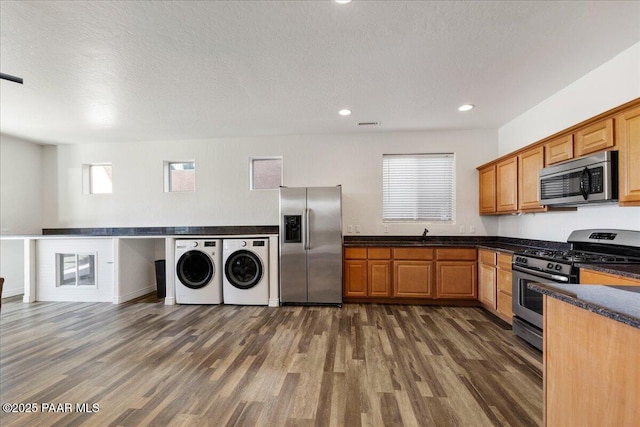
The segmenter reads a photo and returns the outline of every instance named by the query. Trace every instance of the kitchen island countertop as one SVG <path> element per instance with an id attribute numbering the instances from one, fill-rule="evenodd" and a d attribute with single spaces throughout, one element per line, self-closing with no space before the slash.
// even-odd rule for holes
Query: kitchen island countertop
<path id="1" fill-rule="evenodd" d="M 528 287 L 543 294 L 600 315 L 634 327 L 640 329 L 640 286 L 612 286 L 565 284 L 550 284 L 530 283 Z"/>

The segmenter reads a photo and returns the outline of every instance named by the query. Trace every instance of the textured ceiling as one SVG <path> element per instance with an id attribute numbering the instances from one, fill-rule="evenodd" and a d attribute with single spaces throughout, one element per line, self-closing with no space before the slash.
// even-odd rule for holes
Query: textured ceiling
<path id="1" fill-rule="evenodd" d="M 0 1 L 0 72 L 24 77 L 24 85 L 0 81 L 0 132 L 47 143 L 123 142 L 265 135 L 482 128 L 499 127 L 640 40 L 640 2 L 582 1 L 490 2 L 371 1 L 357 0 L 343 6 L 332 1 L 98 2 L 16 2 Z M 478 107 L 467 114 L 458 112 L 457 106 L 468 101 Z M 381 121 L 378 127 L 357 127 L 361 121 Z M 343 107 L 354 111 L 348 118 L 336 114 Z"/>

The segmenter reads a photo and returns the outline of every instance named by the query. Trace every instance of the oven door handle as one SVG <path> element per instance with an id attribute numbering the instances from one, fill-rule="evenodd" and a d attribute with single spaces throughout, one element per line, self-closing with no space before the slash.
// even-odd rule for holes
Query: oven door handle
<path id="1" fill-rule="evenodd" d="M 538 270 L 534 271 L 522 268 L 512 264 L 512 269 L 520 272 L 530 274 L 528 275 L 538 276 L 558 282 L 562 282 L 569 283 L 569 278 L 565 276 L 557 275 L 544 272 Z"/>

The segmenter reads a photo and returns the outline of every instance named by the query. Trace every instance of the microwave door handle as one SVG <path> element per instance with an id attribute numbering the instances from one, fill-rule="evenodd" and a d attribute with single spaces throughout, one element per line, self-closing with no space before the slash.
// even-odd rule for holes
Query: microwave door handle
<path id="1" fill-rule="evenodd" d="M 586 167 L 585 167 L 582 172 L 580 182 L 580 191 L 585 201 L 586 199 L 587 201 L 591 186 L 591 175 L 588 168 Z"/>

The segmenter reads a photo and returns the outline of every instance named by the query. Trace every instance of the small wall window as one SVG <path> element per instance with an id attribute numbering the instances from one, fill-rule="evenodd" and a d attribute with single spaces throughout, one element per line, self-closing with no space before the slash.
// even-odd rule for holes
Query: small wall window
<path id="1" fill-rule="evenodd" d="M 165 188 L 165 192 L 195 192 L 195 161 L 165 161 L 164 164 Z"/>
<path id="2" fill-rule="evenodd" d="M 96 286 L 96 254 L 56 253 L 56 286 L 70 286 L 77 287 Z"/>
<path id="3" fill-rule="evenodd" d="M 94 164 L 83 164 L 83 194 L 109 194 L 113 192 L 112 173 L 112 163 L 98 163 Z"/>
<path id="4" fill-rule="evenodd" d="M 396 222 L 425 221 L 442 222 L 453 221 L 455 209 L 455 157 L 453 153 L 429 154 L 383 155 L 383 221 Z"/>
<path id="5" fill-rule="evenodd" d="M 258 158 L 250 158 L 250 174 L 251 190 L 279 189 L 282 184 L 282 157 L 262 157 Z"/>

